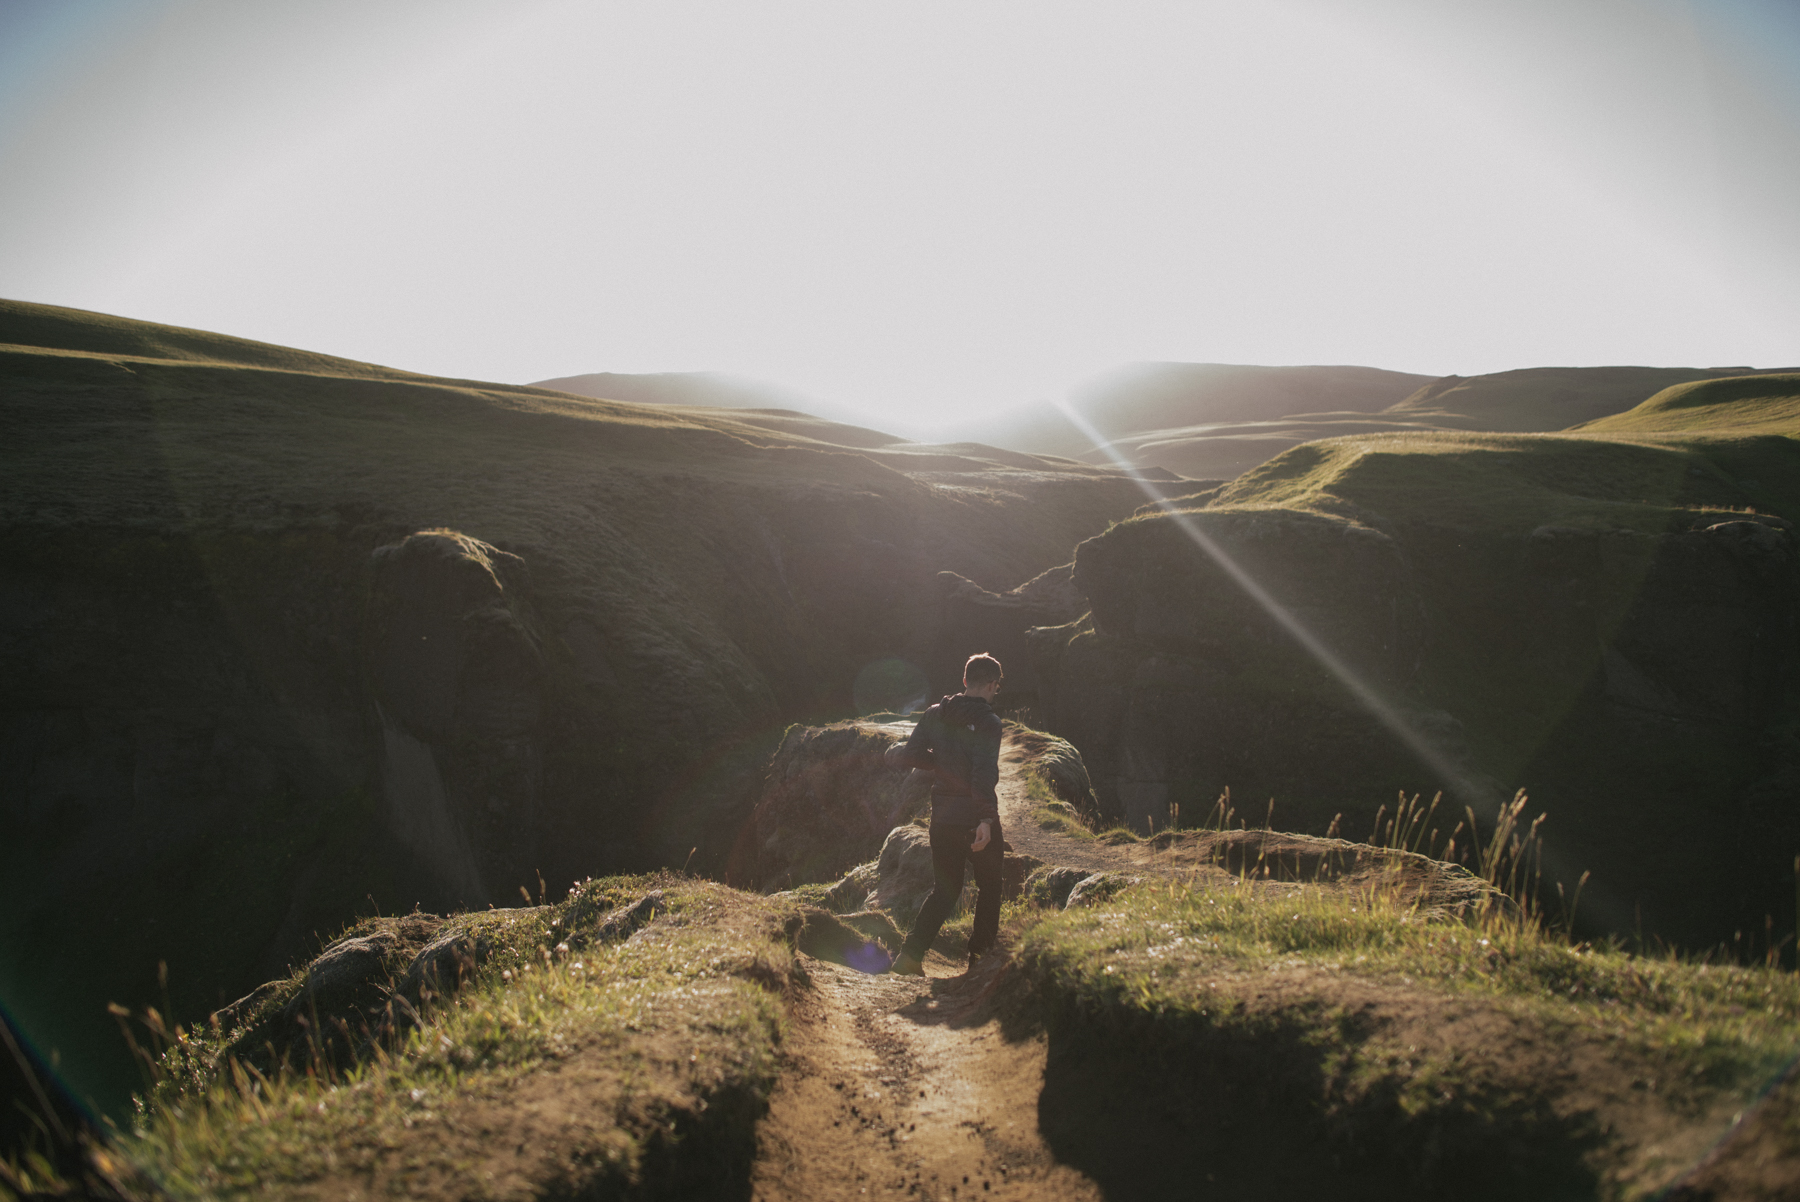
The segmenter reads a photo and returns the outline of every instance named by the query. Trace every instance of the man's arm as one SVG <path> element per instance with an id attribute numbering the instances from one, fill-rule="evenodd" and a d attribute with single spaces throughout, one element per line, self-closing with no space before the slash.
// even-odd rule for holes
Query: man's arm
<path id="1" fill-rule="evenodd" d="M 892 767 L 927 770 L 935 769 L 935 759 L 928 727 L 931 723 L 932 711 L 928 710 L 918 721 L 906 742 L 889 747 L 884 754 L 884 761 Z"/>

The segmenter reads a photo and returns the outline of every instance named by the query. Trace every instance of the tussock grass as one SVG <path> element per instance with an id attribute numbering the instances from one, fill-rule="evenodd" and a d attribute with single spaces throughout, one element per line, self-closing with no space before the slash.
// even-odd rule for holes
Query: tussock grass
<path id="1" fill-rule="evenodd" d="M 118 1149 L 176 1197 L 247 1196 L 356 1180 L 378 1192 L 411 1175 L 467 1173 L 505 1152 L 507 1172 L 529 1178 L 575 1171 L 580 1186 L 604 1194 L 660 1174 L 678 1179 L 732 1167 L 729 1154 L 692 1133 L 741 1145 L 773 1080 L 780 1029 L 779 997 L 792 967 L 788 939 L 793 907 L 698 880 L 661 876 L 587 881 L 561 905 L 471 917 L 491 937 L 488 959 L 461 991 L 427 1004 L 404 1033 L 368 1044 L 363 1059 L 342 1068 L 325 1057 L 263 1069 L 228 1052 L 238 1031 L 168 1032 L 172 1043 L 158 1063 L 162 1073 Z M 668 910 L 623 943 L 591 942 L 606 911 L 652 888 L 661 890 Z M 523 1099 L 543 1096 L 546 1103 L 590 1116 L 583 1124 L 536 1130 L 512 1111 Z M 300 987 L 296 979 L 261 1004 L 263 1015 Z M 670 1157 L 686 1138 L 700 1163 Z M 473 1128 L 506 1134 L 489 1141 L 471 1138 Z"/>

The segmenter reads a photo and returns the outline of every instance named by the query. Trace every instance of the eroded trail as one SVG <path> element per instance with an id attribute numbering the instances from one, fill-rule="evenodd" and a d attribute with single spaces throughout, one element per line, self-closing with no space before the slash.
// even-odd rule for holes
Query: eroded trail
<path id="1" fill-rule="evenodd" d="M 886 1196 L 929 1199 L 1010 1198 L 1075 1202 L 1104 1196 L 1089 1178 L 1056 1160 L 1039 1132 L 1039 1100 L 1043 1086 L 1047 1043 L 1041 1033 L 1007 1038 L 993 1002 L 1006 967 L 1001 956 L 987 957 L 975 972 L 961 976 L 962 966 L 933 953 L 924 979 L 869 974 L 808 957 L 803 961 L 812 981 L 791 1006 L 788 1064 L 760 1129 L 753 1197 L 771 1202 Z M 1022 756 L 1003 753 L 999 791 L 1007 839 L 1019 850 L 1022 835 L 1031 843 L 1029 854 L 1061 864 L 1116 867 L 1107 850 L 1028 826 Z"/>
<path id="2" fill-rule="evenodd" d="M 992 1010 L 991 999 L 1003 967 L 995 956 L 973 975 L 918 978 L 872 976 L 811 958 L 805 962 L 812 981 L 793 1007 L 788 1067 L 759 1131 L 760 1152 L 754 1178 L 754 1198 L 770 1202 L 883 1196 L 934 1199 L 1000 1198 L 1068 1200 L 1100 1199 L 1101 1192 L 1087 1177 L 1056 1161 L 1038 1132 L 1038 1104 L 1046 1059 L 1042 1036 L 1008 1040 Z M 956 967 L 934 956 L 927 971 L 947 975 Z"/>

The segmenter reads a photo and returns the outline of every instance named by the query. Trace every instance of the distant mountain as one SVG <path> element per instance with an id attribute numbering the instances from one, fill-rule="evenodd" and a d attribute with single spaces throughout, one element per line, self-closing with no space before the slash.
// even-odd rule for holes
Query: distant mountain
<path id="1" fill-rule="evenodd" d="M 781 386 L 720 373 L 704 372 L 680 372 L 637 374 L 599 372 L 535 381 L 532 386 L 597 398 L 637 403 L 697 407 L 757 409 L 793 409 L 808 405 L 805 399 Z"/>
<path id="2" fill-rule="evenodd" d="M 1229 480 L 1299 444 L 1325 438 L 1437 431 L 1554 432 L 1630 410 L 1665 388 L 1711 379 L 1767 374 L 1794 369 L 1643 367 L 1528 368 L 1468 377 L 1438 377 L 1359 366 L 1269 366 L 1159 362 L 1123 367 L 1076 391 L 1066 408 L 1047 402 L 1000 412 L 943 430 L 914 449 L 989 447 L 1110 466 L 1118 462 L 1190 479 Z M 906 439 L 859 425 L 857 414 L 765 383 L 717 373 L 596 373 L 539 381 L 535 387 L 634 403 L 737 411 L 736 420 L 840 445 L 868 448 L 900 445 Z"/>
<path id="3" fill-rule="evenodd" d="M 1173 433 L 1217 424 L 1265 421 L 1301 414 L 1380 412 L 1431 383 L 1435 377 L 1354 366 L 1277 367 L 1221 364 L 1147 363 L 1121 368 L 1078 390 L 1068 406 L 1104 440 L 1129 444 L 1156 432 Z M 1054 404 L 1046 402 L 972 421 L 949 433 L 948 438 L 988 443 L 1038 453 L 1094 460 L 1097 441 Z M 1176 462 L 1153 456 L 1139 463 L 1154 463 L 1182 473 Z M 1252 460 L 1256 463 L 1292 443 L 1285 442 Z"/>
<path id="4" fill-rule="evenodd" d="M 602 372 L 543 380 L 529 386 L 596 398 L 643 404 L 732 411 L 733 420 L 760 428 L 850 447 L 873 448 L 908 442 L 901 437 L 855 424 L 848 411 L 817 403 L 772 384 L 724 374 L 703 372 L 632 374 Z M 821 416 L 828 411 L 837 416 Z"/>

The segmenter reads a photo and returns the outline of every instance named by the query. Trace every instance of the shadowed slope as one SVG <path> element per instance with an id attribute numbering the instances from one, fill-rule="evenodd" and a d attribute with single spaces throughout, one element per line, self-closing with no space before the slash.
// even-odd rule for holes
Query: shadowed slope
<path id="1" fill-rule="evenodd" d="M 1007 589 L 1067 560 L 1069 548 L 1142 502 L 1135 485 L 1115 473 L 968 446 L 896 454 L 870 447 L 873 432 L 792 416 L 628 404 L 523 387 L 439 379 L 197 332 L 9 301 L 0 313 L 0 726 L 7 784 L 0 796 L 0 993 L 44 1051 L 58 1046 L 77 1089 L 117 1103 L 131 1071 L 107 1081 L 88 1057 L 116 1046 L 104 1003 L 156 1000 L 157 961 L 167 960 L 175 1015 L 189 1019 L 271 975 L 370 901 L 387 911 L 507 902 L 539 882 L 663 864 L 721 866 L 750 803 L 740 779 L 794 718 L 851 713 L 855 676 L 872 661 L 905 658 L 943 689 L 961 656 L 942 622 L 940 571 Z"/>

